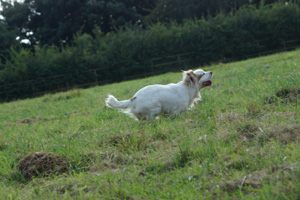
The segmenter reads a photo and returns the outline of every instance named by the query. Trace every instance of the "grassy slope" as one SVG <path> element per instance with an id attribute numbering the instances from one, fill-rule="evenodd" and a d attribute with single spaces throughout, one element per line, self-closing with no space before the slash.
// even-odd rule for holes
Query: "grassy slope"
<path id="1" fill-rule="evenodd" d="M 300 50 L 233 63 L 214 65 L 204 69 L 214 71 L 214 83 L 212 87 L 203 89 L 201 93 L 203 100 L 191 110 L 171 120 L 164 118 L 151 123 L 138 122 L 115 110 L 105 108 L 104 99 L 109 92 L 119 99 L 128 99 L 140 88 L 148 84 L 176 82 L 181 79 L 181 73 L 172 73 L 144 79 L 119 83 L 82 90 L 76 90 L 38 98 L 0 104 L 0 199 L 90 199 L 214 199 L 218 198 L 255 199 L 295 199 L 300 198 L 300 170 L 299 121 L 300 117 L 299 98 L 296 93 L 279 92 L 283 88 L 300 88 Z M 24 181 L 15 168 L 22 157 L 33 152 L 51 152 L 72 162 L 70 174 Z M 287 98 L 276 98 L 280 96 L 284 93 Z M 19 123 L 26 118 L 28 123 Z"/>

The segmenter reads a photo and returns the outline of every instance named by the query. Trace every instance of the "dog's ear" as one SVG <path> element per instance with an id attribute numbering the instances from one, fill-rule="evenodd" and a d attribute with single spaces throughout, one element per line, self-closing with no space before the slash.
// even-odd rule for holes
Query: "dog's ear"
<path id="1" fill-rule="evenodd" d="M 197 75 L 198 80 L 199 80 L 204 76 L 204 72 L 203 74 Z"/>
<path id="2" fill-rule="evenodd" d="M 189 71 L 184 71 L 183 74 L 183 84 L 185 84 L 187 86 L 192 87 L 196 85 L 197 83 L 197 75 L 191 70 L 187 70 Z"/>

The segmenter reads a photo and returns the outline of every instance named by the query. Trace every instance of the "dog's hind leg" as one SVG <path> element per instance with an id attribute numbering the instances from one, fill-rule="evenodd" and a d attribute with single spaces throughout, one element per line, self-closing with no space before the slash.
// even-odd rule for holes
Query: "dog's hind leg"
<path id="1" fill-rule="evenodd" d="M 161 113 L 162 109 L 162 107 L 160 106 L 156 106 L 158 107 L 152 108 L 149 110 L 149 114 L 147 115 L 147 119 L 148 121 L 152 121 L 154 117 L 159 115 Z"/>
<path id="2" fill-rule="evenodd" d="M 139 121 L 143 121 L 147 120 L 147 117 L 143 115 L 140 113 L 135 116 L 137 117 Z"/>

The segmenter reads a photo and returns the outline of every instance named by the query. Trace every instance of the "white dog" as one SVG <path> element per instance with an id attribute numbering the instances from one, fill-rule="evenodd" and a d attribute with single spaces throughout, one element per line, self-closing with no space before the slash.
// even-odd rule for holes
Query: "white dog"
<path id="1" fill-rule="evenodd" d="M 213 85 L 211 80 L 214 73 L 210 72 L 206 72 L 200 69 L 193 71 L 191 70 L 183 72 L 183 80 L 176 84 L 172 83 L 167 85 L 153 85 L 147 86 L 141 89 L 129 100 L 119 101 L 112 95 L 108 95 L 106 100 L 106 104 L 108 107 L 120 109 L 126 109 L 125 112 L 131 116 L 140 120 L 152 120 L 154 116 L 161 114 L 178 115 L 192 107 L 201 98 L 200 94 L 200 90 L 205 87 Z"/>

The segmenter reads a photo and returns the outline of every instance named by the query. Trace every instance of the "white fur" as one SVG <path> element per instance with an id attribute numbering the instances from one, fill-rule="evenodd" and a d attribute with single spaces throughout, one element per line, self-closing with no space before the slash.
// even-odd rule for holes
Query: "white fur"
<path id="1" fill-rule="evenodd" d="M 200 90 L 204 87 L 211 85 L 211 81 L 209 85 L 202 84 L 211 80 L 212 76 L 212 72 L 205 72 L 200 69 L 193 71 L 191 70 L 183 72 L 183 80 L 176 84 L 172 83 L 167 85 L 150 85 L 143 88 L 138 91 L 130 100 L 119 101 L 113 96 L 109 94 L 105 101 L 108 107 L 120 109 L 125 109 L 125 113 L 126 113 L 140 120 L 152 120 L 154 116 L 161 114 L 159 113 L 174 115 L 178 115 L 192 107 L 201 98 L 200 94 Z"/>

